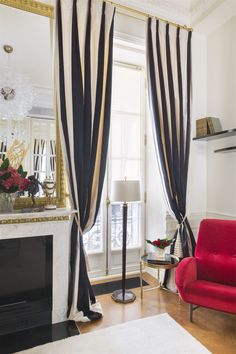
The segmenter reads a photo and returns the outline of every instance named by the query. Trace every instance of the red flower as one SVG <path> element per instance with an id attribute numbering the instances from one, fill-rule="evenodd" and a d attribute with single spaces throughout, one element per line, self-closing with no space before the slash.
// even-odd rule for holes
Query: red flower
<path id="1" fill-rule="evenodd" d="M 9 160 L 7 159 L 0 164 L 0 193 L 2 192 L 11 193 L 19 191 L 23 191 L 27 189 L 29 185 L 29 180 L 25 178 L 26 176 L 26 172 L 24 172 L 22 166 L 19 167 L 18 170 L 14 168 L 9 165 Z"/>
<path id="2" fill-rule="evenodd" d="M 172 244 L 172 239 L 165 238 L 163 239 L 158 239 L 153 241 L 147 240 L 147 243 L 151 244 L 156 247 L 163 249 L 168 246 Z"/>
<path id="3" fill-rule="evenodd" d="M 158 240 L 153 241 L 153 245 L 158 247 L 161 243 L 161 242 L 158 238 Z"/>

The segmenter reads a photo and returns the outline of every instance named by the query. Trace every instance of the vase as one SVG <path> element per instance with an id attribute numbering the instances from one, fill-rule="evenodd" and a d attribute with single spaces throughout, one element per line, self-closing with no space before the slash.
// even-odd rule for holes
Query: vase
<path id="1" fill-rule="evenodd" d="M 14 205 L 17 193 L 6 193 L 2 192 L 4 193 L 0 193 L 0 213 L 12 213 L 14 208 Z"/>
<path id="2" fill-rule="evenodd" d="M 165 249 L 162 249 L 158 247 L 155 247 L 155 253 L 159 259 L 165 259 Z"/>

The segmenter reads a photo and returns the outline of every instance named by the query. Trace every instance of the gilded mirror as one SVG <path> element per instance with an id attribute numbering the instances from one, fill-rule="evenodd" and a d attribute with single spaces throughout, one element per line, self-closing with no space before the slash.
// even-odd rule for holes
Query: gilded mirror
<path id="1" fill-rule="evenodd" d="M 27 0 L 0 0 L 0 78 L 5 78 L 10 84 L 3 84 L 0 79 L 1 93 L 5 100 L 11 100 L 11 107 L 8 102 L 7 108 L 2 105 L 0 111 L 0 159 L 9 158 L 19 160 L 25 170 L 42 182 L 48 177 L 53 179 L 56 183 L 56 189 L 54 200 L 57 207 L 65 207 L 65 186 L 62 157 L 59 138 L 59 130 L 54 106 L 53 77 L 52 42 L 52 31 L 53 5 Z M 15 209 L 31 206 L 31 199 L 25 194 L 16 200 Z M 45 204 L 45 198 L 41 187 L 36 199 L 36 205 L 40 206 Z"/>

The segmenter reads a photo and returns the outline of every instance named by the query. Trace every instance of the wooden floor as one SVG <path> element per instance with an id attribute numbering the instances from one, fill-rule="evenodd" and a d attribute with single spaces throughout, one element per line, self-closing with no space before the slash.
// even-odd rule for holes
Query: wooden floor
<path id="1" fill-rule="evenodd" d="M 134 303 L 126 304 L 120 304 L 113 301 L 110 294 L 98 296 L 97 299 L 101 304 L 103 309 L 103 319 L 92 323 L 77 323 L 81 333 L 85 333 L 132 320 L 163 313 L 167 313 L 206 347 L 210 351 L 215 354 L 236 354 L 236 316 L 202 308 L 197 309 L 194 313 L 194 323 L 189 323 L 189 306 L 180 301 L 176 294 L 160 289 L 156 289 L 144 292 L 144 296 L 143 301 L 141 301 L 139 288 L 133 290 L 137 297 Z M 156 285 L 154 278 L 148 274 L 144 274 L 144 278 L 151 286 Z"/>

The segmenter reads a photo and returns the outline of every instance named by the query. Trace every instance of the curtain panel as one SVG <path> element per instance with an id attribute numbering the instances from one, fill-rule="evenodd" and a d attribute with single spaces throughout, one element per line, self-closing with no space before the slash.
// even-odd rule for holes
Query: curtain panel
<path id="1" fill-rule="evenodd" d="M 171 248 L 171 253 L 174 253 L 181 258 L 189 256 L 194 253 L 195 245 L 195 240 L 190 225 L 186 216 L 186 207 L 187 185 L 189 158 L 191 131 L 191 41 L 192 33 L 155 19 L 149 18 L 147 22 L 147 72 L 149 96 L 152 124 L 153 122 L 153 133 L 157 156 L 167 203 L 171 214 L 176 218 L 178 225 L 174 237 L 174 242 Z M 169 272 L 165 272 L 164 286 L 167 286 Z"/>
<path id="2" fill-rule="evenodd" d="M 55 72 L 57 100 L 57 107 L 60 125 L 60 132 L 64 161 L 68 179 L 69 190 L 72 207 L 77 211 L 73 220 L 71 232 L 70 267 L 70 279 L 68 301 L 68 316 L 70 320 L 79 321 L 88 321 L 100 318 L 102 314 L 101 306 L 96 300 L 88 277 L 83 246 L 83 234 L 90 230 L 94 224 L 99 209 L 105 173 L 110 124 L 112 73 L 113 34 L 114 14 L 115 10 L 113 6 L 100 1 L 92 0 L 56 0 L 55 40 Z"/>

